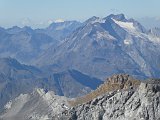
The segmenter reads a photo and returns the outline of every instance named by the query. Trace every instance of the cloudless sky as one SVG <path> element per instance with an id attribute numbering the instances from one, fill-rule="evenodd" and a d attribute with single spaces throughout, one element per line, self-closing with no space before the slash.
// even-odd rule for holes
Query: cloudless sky
<path id="1" fill-rule="evenodd" d="M 7 27 L 14 25 L 27 24 L 31 22 L 44 25 L 43 24 L 49 20 L 55 20 L 60 18 L 63 19 L 68 20 L 72 20 L 74 19 L 82 21 L 89 18 L 90 17 L 95 16 L 104 17 L 112 13 L 124 13 L 126 16 L 134 18 L 147 17 L 155 17 L 160 18 L 160 0 L 0 0 L 0 26 L 4 26 Z"/>

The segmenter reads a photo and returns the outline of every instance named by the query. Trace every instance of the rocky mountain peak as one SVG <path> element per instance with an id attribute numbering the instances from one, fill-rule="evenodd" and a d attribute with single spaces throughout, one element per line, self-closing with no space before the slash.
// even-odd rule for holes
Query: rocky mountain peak
<path id="1" fill-rule="evenodd" d="M 119 75 L 114 75 L 111 77 L 107 78 L 106 83 L 104 83 L 108 86 L 113 85 L 113 89 L 134 89 L 138 87 L 140 83 L 140 81 L 135 79 L 129 75 L 127 74 L 117 74 Z M 114 86 L 114 85 L 118 85 L 118 88 Z"/>
<path id="2" fill-rule="evenodd" d="M 75 120 L 125 120 L 141 120 L 139 119 L 146 120 L 159 120 L 160 118 L 160 114 L 159 116 L 160 110 L 160 88 L 159 90 L 160 86 L 159 80 L 154 81 L 154 80 L 143 82 L 139 85 L 137 89 L 133 90 L 129 89 L 129 90 L 116 91 L 112 91 L 103 95 L 97 97 L 86 103 L 82 104 L 80 104 L 66 111 L 67 114 L 60 114 L 58 120 L 70 119 Z"/>
<path id="3" fill-rule="evenodd" d="M 133 91 L 138 88 L 139 84 L 140 86 L 140 81 L 135 79 L 129 75 L 127 74 L 117 74 L 119 75 L 114 75 L 111 77 L 107 78 L 106 82 L 98 87 L 96 90 L 90 93 L 85 96 L 78 98 L 74 101 L 71 101 L 71 104 L 74 106 L 78 104 L 80 104 L 88 102 L 97 97 L 105 94 L 109 92 L 116 91 L 130 90 L 134 90 Z"/>
<path id="4" fill-rule="evenodd" d="M 94 16 L 85 21 L 85 23 L 89 23 L 97 20 L 97 19 L 101 19 L 98 17 Z"/>
<path id="5" fill-rule="evenodd" d="M 127 74 L 117 74 L 119 75 L 114 75 L 111 77 L 107 78 L 106 82 L 109 83 L 117 83 L 124 84 L 127 80 L 132 79 L 134 78 L 131 78 L 131 76 Z"/>
<path id="6" fill-rule="evenodd" d="M 118 14 L 116 15 L 112 14 L 108 16 L 107 15 L 106 19 L 110 18 L 111 20 L 111 18 L 119 21 L 126 21 L 125 15 L 123 14 Z"/>

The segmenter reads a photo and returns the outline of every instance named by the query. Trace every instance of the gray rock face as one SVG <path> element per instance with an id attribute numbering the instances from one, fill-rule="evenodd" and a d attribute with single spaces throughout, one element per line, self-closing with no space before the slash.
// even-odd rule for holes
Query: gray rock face
<path id="1" fill-rule="evenodd" d="M 54 94 L 55 93 L 51 91 L 47 91 L 47 92 L 42 89 L 36 89 L 32 92 L 27 94 L 22 94 L 17 97 L 16 98 L 16 99 L 10 101 L 5 105 L 5 109 L 4 113 L 0 115 L 0 119 L 3 120 L 41 120 L 51 120 L 54 115 L 60 113 L 66 109 L 69 108 L 68 99 L 65 97 L 61 97 Z"/>
<path id="2" fill-rule="evenodd" d="M 48 91 L 41 89 L 35 89 L 32 93 L 22 94 L 7 103 L 4 108 L 4 112 L 0 114 L 0 119 L 5 120 L 29 120 L 27 119 L 34 120 L 160 120 L 160 80 L 153 79 L 147 80 L 138 84 L 135 82 L 140 81 L 134 79 L 128 75 L 121 74 L 119 75 L 115 75 L 107 79 L 109 83 L 104 83 L 107 88 L 110 82 L 109 86 L 117 84 L 123 84 L 128 87 L 120 87 L 120 89 L 115 88 L 111 91 L 106 90 L 106 92 L 102 93 L 98 96 L 96 96 L 92 99 L 87 102 L 83 102 L 82 104 L 78 104 L 74 106 L 70 103 L 78 99 L 71 99 L 64 97 L 56 95 L 52 91 Z M 90 94 L 94 96 L 95 91 Z M 95 90 L 96 91 L 99 89 Z"/>
<path id="3" fill-rule="evenodd" d="M 89 102 L 77 106 L 72 108 L 65 113 L 67 114 L 61 114 L 60 117 L 56 117 L 56 119 L 61 120 L 159 120 L 160 118 L 160 81 L 152 81 L 154 80 L 143 83 L 143 81 L 138 88 L 134 91 L 135 90 L 116 91 L 107 93 L 104 95 L 98 97 Z"/>

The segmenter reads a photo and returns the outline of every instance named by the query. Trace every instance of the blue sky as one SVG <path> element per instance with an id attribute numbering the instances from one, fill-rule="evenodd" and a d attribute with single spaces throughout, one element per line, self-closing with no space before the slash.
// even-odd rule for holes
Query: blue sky
<path id="1" fill-rule="evenodd" d="M 144 17 L 160 18 L 160 9 L 159 4 L 160 6 L 160 0 L 0 0 L 0 26 L 8 27 L 10 26 L 17 25 L 21 26 L 22 25 L 28 25 L 37 24 L 37 26 L 45 26 L 49 20 L 55 20 L 60 18 L 66 20 L 72 20 L 74 19 L 82 21 L 92 16 L 95 16 L 104 17 L 112 13 L 124 13 L 126 16 L 136 18 L 146 18 Z"/>

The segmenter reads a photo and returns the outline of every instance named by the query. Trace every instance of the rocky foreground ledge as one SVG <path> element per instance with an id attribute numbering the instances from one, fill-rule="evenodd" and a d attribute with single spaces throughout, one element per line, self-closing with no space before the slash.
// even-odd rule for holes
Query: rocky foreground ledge
<path id="1" fill-rule="evenodd" d="M 54 116 L 53 119 L 56 120 L 160 120 L 160 80 L 156 79 L 152 79 L 142 82 L 135 80 L 131 77 L 128 75 L 116 75 L 109 78 L 108 79 L 108 80 L 104 85 L 100 86 L 97 90 L 92 93 L 94 93 L 98 95 L 97 97 L 91 100 L 87 99 L 89 101 L 85 103 L 75 105 L 75 106 L 70 108 L 70 109 L 64 111 L 60 114 Z M 80 101 L 81 102 L 86 100 L 84 96 Z M 109 92 L 104 93 L 104 91 L 108 91 Z M 97 95 L 91 94 L 95 97 Z M 111 88 L 106 88 L 106 87 L 110 87 Z"/>
<path id="2" fill-rule="evenodd" d="M 87 95 L 79 98 L 74 99 L 70 99 L 65 97 L 56 95 L 53 91 L 46 91 L 42 89 L 36 89 L 31 93 L 26 94 L 22 94 L 15 99 L 8 102 L 5 106 L 4 113 L 0 114 L 0 120 L 160 120 L 160 80 L 156 79 L 152 79 L 144 81 L 140 81 L 135 79 L 128 75 L 124 74 L 114 75 L 106 80 L 106 82 L 100 86 L 94 91 Z"/>

